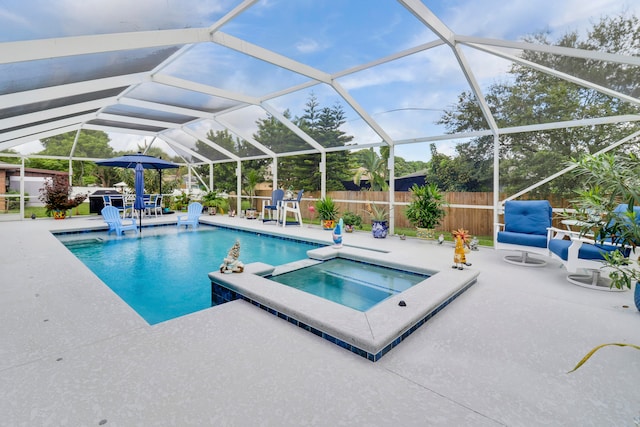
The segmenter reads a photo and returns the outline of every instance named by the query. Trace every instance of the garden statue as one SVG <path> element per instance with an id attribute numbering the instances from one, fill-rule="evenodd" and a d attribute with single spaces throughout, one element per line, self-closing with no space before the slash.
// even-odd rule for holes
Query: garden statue
<path id="1" fill-rule="evenodd" d="M 238 260 L 240 253 L 240 244 L 237 239 L 235 243 L 228 253 L 227 257 L 225 257 L 223 263 L 220 267 L 220 272 L 228 274 L 233 273 L 240 273 L 244 271 L 244 266 L 242 262 Z"/>
<path id="2" fill-rule="evenodd" d="M 474 236 L 471 241 L 469 246 L 471 251 L 477 251 L 479 250 L 478 245 L 479 245 L 479 241 L 476 236 Z"/>
<path id="3" fill-rule="evenodd" d="M 467 262 L 466 258 L 466 254 L 469 250 L 469 245 L 468 240 L 470 236 L 469 235 L 467 230 L 460 228 L 452 232 L 454 239 L 455 244 L 454 255 L 454 264 L 451 268 L 456 268 L 459 270 L 463 270 L 464 266 L 471 266 L 471 264 Z"/>
<path id="4" fill-rule="evenodd" d="M 332 233 L 332 236 L 335 248 L 341 248 L 342 246 L 342 238 L 343 220 L 341 217 L 337 224 Z"/>

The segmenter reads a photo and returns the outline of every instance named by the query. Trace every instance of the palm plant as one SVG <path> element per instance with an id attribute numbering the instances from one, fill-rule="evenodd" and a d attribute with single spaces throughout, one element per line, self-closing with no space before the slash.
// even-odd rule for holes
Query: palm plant
<path id="1" fill-rule="evenodd" d="M 416 227 L 420 228 L 433 229 L 440 224 L 446 213 L 443 207 L 447 204 L 443 194 L 439 192 L 436 183 L 419 186 L 415 183 L 410 190 L 412 194 L 412 200 L 405 213 L 409 221 Z"/>
<path id="2" fill-rule="evenodd" d="M 362 152 L 362 163 L 360 168 L 356 172 L 353 178 L 353 183 L 359 186 L 363 175 L 369 176 L 370 189 L 373 191 L 384 191 L 388 189 L 388 184 L 386 180 L 388 172 L 386 161 L 381 157 L 371 148 Z"/>
<path id="3" fill-rule="evenodd" d="M 317 200 L 315 203 L 315 207 L 317 211 L 318 217 L 322 220 L 336 220 L 339 213 L 338 209 L 331 197 L 328 196 L 323 199 Z"/>
<path id="4" fill-rule="evenodd" d="M 635 251 L 640 244 L 640 217 L 634 208 L 640 206 L 640 159 L 634 154 L 624 155 L 602 154 L 597 156 L 591 155 L 570 163 L 575 167 L 575 173 L 582 178 L 587 190 L 578 191 L 578 198 L 573 202 L 579 213 L 588 213 L 577 217 L 584 225 L 581 230 L 581 234 L 587 234 L 594 230 L 593 239 L 601 243 L 610 238 L 613 243 Z M 640 266 L 637 261 L 631 261 L 620 252 L 615 251 L 605 255 L 604 267 L 613 270 L 609 275 L 612 287 L 620 288 L 630 288 L 633 283 L 640 282 Z M 614 212 L 614 208 L 621 203 L 627 203 L 627 209 L 620 213 Z"/>
<path id="5" fill-rule="evenodd" d="M 255 189 L 258 184 L 262 179 L 261 174 L 256 170 L 251 169 L 244 175 L 245 185 L 245 192 L 249 195 L 250 201 L 250 207 L 254 209 L 254 205 Z"/>
<path id="6" fill-rule="evenodd" d="M 320 199 L 315 202 L 315 208 L 320 219 L 323 229 L 333 229 L 334 226 L 339 214 L 339 211 L 334 201 L 328 196 L 326 198 Z"/>
<path id="7" fill-rule="evenodd" d="M 385 206 L 378 206 L 374 203 L 366 203 L 365 211 L 369 214 L 372 221 L 378 221 L 380 222 L 388 220 L 388 212 Z"/>

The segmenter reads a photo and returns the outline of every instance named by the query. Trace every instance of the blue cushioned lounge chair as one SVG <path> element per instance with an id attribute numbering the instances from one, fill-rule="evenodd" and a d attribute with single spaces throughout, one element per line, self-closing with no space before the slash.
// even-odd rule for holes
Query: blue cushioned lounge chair
<path id="1" fill-rule="evenodd" d="M 179 215 L 177 218 L 177 226 L 179 227 L 182 225 L 184 225 L 186 229 L 190 224 L 193 228 L 197 228 L 199 224 L 199 218 L 202 214 L 203 206 L 198 202 L 194 202 L 189 205 L 187 211 L 187 215 Z"/>
<path id="2" fill-rule="evenodd" d="M 123 235 L 125 231 L 132 230 L 138 232 L 135 219 L 124 220 L 120 216 L 120 210 L 113 206 L 105 206 L 101 211 L 104 221 L 109 225 L 108 234 L 109 234 L 113 231 L 115 231 L 117 235 Z"/>
<path id="3" fill-rule="evenodd" d="M 610 287 L 608 276 L 602 277 L 602 269 L 605 254 L 619 249 L 626 257 L 637 260 L 639 251 L 632 251 L 628 248 L 624 248 L 616 244 L 609 237 L 602 240 L 594 241 L 592 236 L 584 236 L 579 232 L 552 228 L 552 237 L 549 241 L 549 249 L 552 257 L 562 262 L 569 273 L 567 280 L 571 283 L 592 289 L 617 291 L 621 289 Z M 620 204 L 614 210 L 614 214 L 623 214 L 628 208 L 628 204 Z M 640 207 L 635 205 L 636 220 L 640 222 Z"/>
<path id="4" fill-rule="evenodd" d="M 533 257 L 529 257 L 529 253 L 549 256 L 548 244 L 549 234 L 549 229 L 552 225 L 552 208 L 549 202 L 545 200 L 521 201 L 511 200 L 504 203 L 504 224 L 496 224 L 495 248 L 499 250 L 508 250 L 521 252 L 520 256 L 509 255 L 504 257 L 505 261 L 513 264 L 538 267 L 546 264 L 545 260 Z"/>

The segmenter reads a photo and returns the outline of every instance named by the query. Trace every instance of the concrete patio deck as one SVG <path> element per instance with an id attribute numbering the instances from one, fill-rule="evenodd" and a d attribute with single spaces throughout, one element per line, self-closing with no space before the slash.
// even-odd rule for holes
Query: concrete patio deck
<path id="1" fill-rule="evenodd" d="M 640 352 L 631 348 L 605 347 L 575 373 L 566 374 L 594 345 L 612 342 L 640 343 L 640 313 L 634 308 L 632 292 L 602 292 L 571 285 L 561 265 L 551 261 L 546 267 L 530 269 L 503 263 L 501 253 L 487 247 L 469 254 L 470 268 L 480 272 L 477 283 L 375 364 L 242 301 L 234 301 L 150 327 L 62 245 L 49 231 L 104 227 L 99 216 L 54 221 L 46 219 L 0 222 L 0 388 L 0 426 L 305 426 L 540 426 L 635 426 L 640 415 Z M 373 239 L 367 232 L 344 235 L 345 244 L 388 251 L 414 262 L 423 262 L 436 269 L 451 268 L 453 246 L 412 239 Z M 330 241 L 330 233 L 317 227 L 282 227 L 227 216 L 202 217 L 203 221 Z M 175 215 L 148 220 L 144 223 L 175 221 Z M 222 260 L 211 260 L 214 271 Z"/>

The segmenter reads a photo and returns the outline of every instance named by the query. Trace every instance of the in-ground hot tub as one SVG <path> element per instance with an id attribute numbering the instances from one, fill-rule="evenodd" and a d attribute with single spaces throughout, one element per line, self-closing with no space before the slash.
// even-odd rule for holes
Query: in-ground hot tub
<path id="1" fill-rule="evenodd" d="M 477 281 L 478 272 L 469 269 L 436 271 L 385 260 L 384 254 L 364 249 L 347 247 L 339 248 L 326 247 L 308 251 L 309 259 L 277 267 L 261 263 L 247 264 L 243 274 L 225 274 L 214 272 L 209 274 L 212 285 L 212 301 L 217 304 L 238 299 L 247 301 L 279 317 L 372 361 L 376 361 L 455 299 Z M 423 280 L 374 304 L 368 309 L 361 311 L 275 281 L 269 278 L 308 267 L 319 262 L 333 259 L 348 260 L 386 268 L 394 272 L 400 271 L 424 276 Z"/>
<path id="2" fill-rule="evenodd" d="M 339 257 L 323 261 L 317 261 L 305 267 L 298 268 L 279 274 L 268 275 L 266 278 L 357 310 L 363 312 L 392 296 L 398 294 L 427 279 L 430 275 L 401 270 Z"/>

